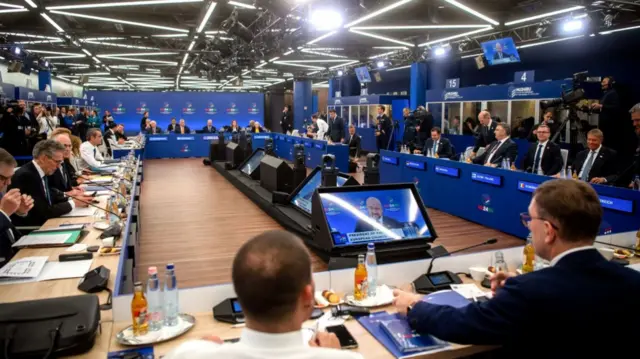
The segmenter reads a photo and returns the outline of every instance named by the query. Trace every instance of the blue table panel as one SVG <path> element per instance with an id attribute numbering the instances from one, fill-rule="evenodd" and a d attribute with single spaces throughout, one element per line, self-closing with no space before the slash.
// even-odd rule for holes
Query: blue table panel
<path id="1" fill-rule="evenodd" d="M 145 158 L 151 159 L 158 158 L 177 158 L 200 157 L 209 157 L 209 144 L 212 139 L 217 139 L 217 135 L 213 134 L 191 134 L 187 135 L 167 134 L 162 135 L 149 135 L 146 137 Z"/>
<path id="2" fill-rule="evenodd" d="M 519 214 L 527 211 L 535 185 L 554 178 L 516 171 L 510 171 L 458 162 L 382 150 L 380 167 L 381 175 L 381 183 L 411 182 L 416 184 L 426 206 L 508 233 L 521 238 L 526 238 L 528 231 L 521 223 Z M 603 205 L 604 211 L 602 230 L 608 233 L 619 233 L 636 231 L 640 218 L 640 192 L 622 188 L 594 185 Z M 472 172 L 500 178 L 502 184 L 498 185 L 472 180 Z M 445 167 L 449 175 L 436 172 L 435 166 Z M 423 171 L 417 163 L 426 163 Z M 458 169 L 459 177 L 451 176 Z"/>
<path id="3" fill-rule="evenodd" d="M 378 152 L 376 141 L 375 132 L 375 128 L 357 128 L 357 133 L 361 138 L 361 148 L 363 151 L 374 152 Z"/>

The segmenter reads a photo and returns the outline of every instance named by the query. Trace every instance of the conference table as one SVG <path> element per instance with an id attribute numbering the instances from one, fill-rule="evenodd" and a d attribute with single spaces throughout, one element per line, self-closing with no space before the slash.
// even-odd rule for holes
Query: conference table
<path id="1" fill-rule="evenodd" d="M 553 178 L 539 175 L 435 158 L 382 150 L 380 162 L 380 183 L 410 182 L 415 183 L 426 206 L 525 239 L 529 231 L 521 224 L 520 213 L 527 212 L 532 195 L 538 185 Z M 614 235 L 637 231 L 640 224 L 640 192 L 624 188 L 599 185 L 593 185 L 600 198 L 604 212 L 600 235 Z"/>
<path id="2" fill-rule="evenodd" d="M 294 145 L 301 143 L 304 147 L 306 167 L 313 168 L 322 164 L 322 157 L 326 154 L 333 154 L 336 159 L 335 165 L 342 171 L 348 171 L 349 155 L 349 145 L 335 144 L 330 144 L 326 141 L 286 135 L 277 133 L 252 133 L 251 138 L 252 149 L 264 148 L 266 139 L 272 139 L 275 153 L 278 157 L 290 161 L 294 161 Z M 219 140 L 218 134 L 189 134 L 185 135 L 173 134 L 165 134 L 161 135 L 147 135 L 144 153 L 144 159 L 209 157 L 210 142 Z M 225 144 L 232 140 L 232 134 L 224 133 Z"/>

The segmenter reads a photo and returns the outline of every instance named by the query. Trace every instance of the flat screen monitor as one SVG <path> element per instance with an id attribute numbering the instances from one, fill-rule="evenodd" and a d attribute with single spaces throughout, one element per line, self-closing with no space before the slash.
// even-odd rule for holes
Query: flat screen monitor
<path id="1" fill-rule="evenodd" d="M 519 54 L 512 38 L 509 37 L 485 42 L 481 44 L 486 60 L 489 65 L 496 65 L 503 64 L 520 62 Z"/>
<path id="2" fill-rule="evenodd" d="M 256 169 L 260 164 L 262 159 L 265 155 L 265 151 L 261 149 L 255 151 L 257 152 L 248 160 L 241 166 L 240 171 L 250 176 L 252 172 L 256 170 Z"/>
<path id="3" fill-rule="evenodd" d="M 424 206 L 414 185 L 397 185 L 365 186 L 352 188 L 344 187 L 339 190 L 318 190 L 320 201 L 333 243 L 335 247 L 344 247 L 371 243 L 405 241 L 420 239 L 435 240 L 435 233 L 429 219 Z"/>
<path id="4" fill-rule="evenodd" d="M 366 66 L 362 67 L 355 68 L 355 72 L 358 80 L 361 83 L 369 83 L 372 81 L 370 75 L 368 68 Z"/>
<path id="5" fill-rule="evenodd" d="M 312 210 L 312 197 L 315 190 L 321 185 L 322 175 L 320 168 L 318 166 L 301 185 L 303 187 L 291 197 L 290 203 L 304 212 L 311 214 Z M 341 174 L 337 176 L 337 186 L 340 187 L 346 183 L 348 177 Z"/>

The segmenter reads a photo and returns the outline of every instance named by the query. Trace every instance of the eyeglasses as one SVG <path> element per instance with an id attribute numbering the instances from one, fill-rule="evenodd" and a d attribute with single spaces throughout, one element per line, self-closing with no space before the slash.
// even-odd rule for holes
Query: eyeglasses
<path id="1" fill-rule="evenodd" d="M 64 162 L 64 159 L 60 160 L 56 160 L 51 157 L 48 157 L 49 159 L 53 161 L 59 166 Z"/>
<path id="2" fill-rule="evenodd" d="M 530 222 L 533 220 L 540 220 L 548 222 L 554 229 L 559 230 L 559 227 L 549 220 L 545 218 L 541 217 L 534 217 L 529 214 L 530 213 L 522 212 L 524 213 L 520 213 L 520 218 L 523 225 L 527 228 L 529 228 Z"/>
<path id="3" fill-rule="evenodd" d="M 6 182 L 12 178 L 12 176 L 8 177 L 1 175 L 0 176 L 0 182 L 4 182 L 2 183 Z"/>
<path id="4" fill-rule="evenodd" d="M 541 134 L 539 133 L 544 133 L 548 134 L 551 132 L 549 131 L 543 131 L 537 130 L 536 133 Z"/>

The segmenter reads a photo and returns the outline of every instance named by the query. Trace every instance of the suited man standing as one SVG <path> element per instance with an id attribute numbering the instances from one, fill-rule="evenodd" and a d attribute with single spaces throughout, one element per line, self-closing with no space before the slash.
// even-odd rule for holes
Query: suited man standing
<path id="1" fill-rule="evenodd" d="M 207 125 L 202 128 L 201 133 L 215 133 L 217 132 L 215 127 L 213 126 L 211 118 L 207 120 Z"/>
<path id="2" fill-rule="evenodd" d="M 74 119 L 73 126 L 73 134 L 81 138 L 82 142 L 86 141 L 87 123 L 88 119 L 87 118 L 86 110 L 84 107 L 80 109 L 78 116 Z"/>
<path id="3" fill-rule="evenodd" d="M 284 134 L 292 133 L 293 129 L 293 116 L 290 105 L 285 105 L 282 113 L 282 117 L 280 121 L 280 125 Z"/>
<path id="4" fill-rule="evenodd" d="M 629 358 L 637 356 L 637 349 L 626 345 L 612 345 L 612 343 L 627 343 L 637 338 L 637 332 L 623 324 L 640 319 L 640 311 L 629 311 L 640 297 L 640 273 L 607 260 L 593 246 L 602 220 L 603 212 L 597 193 L 591 186 L 579 181 L 556 179 L 542 183 L 536 190 L 524 218 L 530 231 L 536 255 L 551 262 L 548 268 L 517 276 L 502 272 L 494 274 L 491 279 L 491 287 L 495 294 L 491 300 L 484 302 L 473 302 L 463 308 L 435 305 L 422 301 L 423 296 L 394 289 L 394 304 L 399 313 L 406 314 L 410 327 L 421 333 L 429 333 L 443 340 L 461 344 L 502 345 L 503 357 L 512 358 L 520 357 L 537 358 Z"/>
<path id="5" fill-rule="evenodd" d="M 434 119 L 432 114 L 426 110 L 424 106 L 418 106 L 414 114 L 415 117 L 418 123 L 416 127 L 418 134 L 419 143 L 423 146 L 429 137 L 430 136 L 431 128 L 433 129 Z"/>
<path id="6" fill-rule="evenodd" d="M 10 188 L 18 188 L 20 192 L 31 196 L 34 201 L 34 208 L 24 217 L 14 215 L 12 219 L 17 225 L 32 226 L 42 226 L 48 219 L 59 217 L 70 212 L 76 207 L 87 207 L 85 199 L 79 200 L 66 198 L 63 193 L 50 187 L 49 178 L 60 166 L 64 161 L 65 146 L 60 143 L 52 140 L 44 140 L 37 143 L 33 151 L 34 160 L 21 167 L 14 175 Z M 98 131 L 100 129 L 91 129 Z M 90 196 L 87 200 L 91 200 Z"/>
<path id="7" fill-rule="evenodd" d="M 4 149 L 0 148 L 0 267 L 9 261 L 16 252 L 12 247 L 13 243 L 20 238 L 20 234 L 15 228 L 11 221 L 11 217 L 14 213 L 24 218 L 32 208 L 34 204 L 31 196 L 21 194 L 19 189 L 15 188 L 7 192 L 7 188 L 11 183 L 15 168 L 17 164 L 12 155 Z"/>
<path id="8" fill-rule="evenodd" d="M 547 176 L 553 176 L 558 174 L 564 167 L 564 162 L 561 154 L 561 150 L 559 146 L 549 140 L 551 133 L 550 128 L 545 124 L 540 124 L 535 132 L 539 142 L 530 145 L 529 149 L 524 159 L 524 168 L 526 172 Z"/>
<path id="9" fill-rule="evenodd" d="M 473 158 L 473 163 L 493 167 L 498 167 L 504 159 L 508 159 L 511 163 L 515 163 L 518 152 L 517 144 L 512 140 L 510 139 L 511 131 L 510 126 L 505 123 L 498 123 L 495 128 L 495 136 L 496 140 L 490 144 L 482 155 Z"/>
<path id="10" fill-rule="evenodd" d="M 346 138 L 344 139 L 343 144 L 349 145 L 349 157 L 357 159 L 361 151 L 361 137 L 356 134 L 356 128 L 354 125 L 350 125 L 348 134 Z"/>
<path id="11" fill-rule="evenodd" d="M 178 127 L 175 116 L 174 118 L 171 119 L 171 122 L 167 128 L 167 132 L 170 133 L 174 133 Z"/>
<path id="12" fill-rule="evenodd" d="M 426 156 L 429 151 L 435 156 L 436 153 L 438 158 L 445 158 L 450 159 L 454 155 L 452 146 L 449 140 L 446 138 L 441 137 L 441 129 L 438 127 L 433 127 L 431 131 L 431 138 L 426 141 L 422 150 L 414 150 L 414 154 L 423 154 Z"/>
<path id="13" fill-rule="evenodd" d="M 596 184 L 604 184 L 615 181 L 617 177 L 616 151 L 602 145 L 604 137 L 603 132 L 598 129 L 593 129 L 587 133 L 587 148 L 577 154 L 573 164 L 573 170 L 576 172 L 578 179 Z"/>
<path id="14" fill-rule="evenodd" d="M 344 140 L 345 134 L 345 123 L 342 118 L 337 116 L 335 109 L 331 109 L 329 112 L 329 121 L 328 126 L 329 130 L 327 134 L 331 141 L 335 143 L 340 143 Z"/>
<path id="15" fill-rule="evenodd" d="M 187 125 L 186 127 L 185 121 L 184 119 L 180 119 L 179 126 L 176 128 L 175 133 L 180 134 L 188 134 L 190 133 L 190 129 Z"/>
<path id="16" fill-rule="evenodd" d="M 614 78 L 611 76 L 607 76 L 602 79 L 601 86 L 603 92 L 603 96 L 598 103 L 594 103 L 591 107 L 593 111 L 599 114 L 598 128 L 610 139 L 605 142 L 609 147 L 614 147 L 617 142 L 619 131 L 623 120 L 621 112 L 621 103 L 619 95 L 617 91 L 614 87 Z"/>
<path id="17" fill-rule="evenodd" d="M 386 110 L 385 106 L 379 105 L 377 108 L 376 129 L 375 134 L 378 151 L 388 149 L 390 136 L 392 135 L 392 126 L 391 121 L 385 112 Z"/>
<path id="18" fill-rule="evenodd" d="M 384 210 L 381 201 L 375 197 L 369 197 L 366 201 L 367 212 L 369 219 L 369 221 L 361 219 L 358 220 L 355 227 L 354 232 L 365 232 L 378 230 L 374 224 L 369 223 L 371 220 L 389 229 L 403 228 L 402 223 L 392 218 L 384 216 Z"/>
<path id="19" fill-rule="evenodd" d="M 475 157 L 480 147 L 486 147 L 490 144 L 496 140 L 495 132 L 496 130 L 497 122 L 493 121 L 489 112 L 487 111 L 481 111 L 478 116 L 480 124 L 479 135 L 476 141 L 475 145 L 471 154 L 471 158 Z"/>

